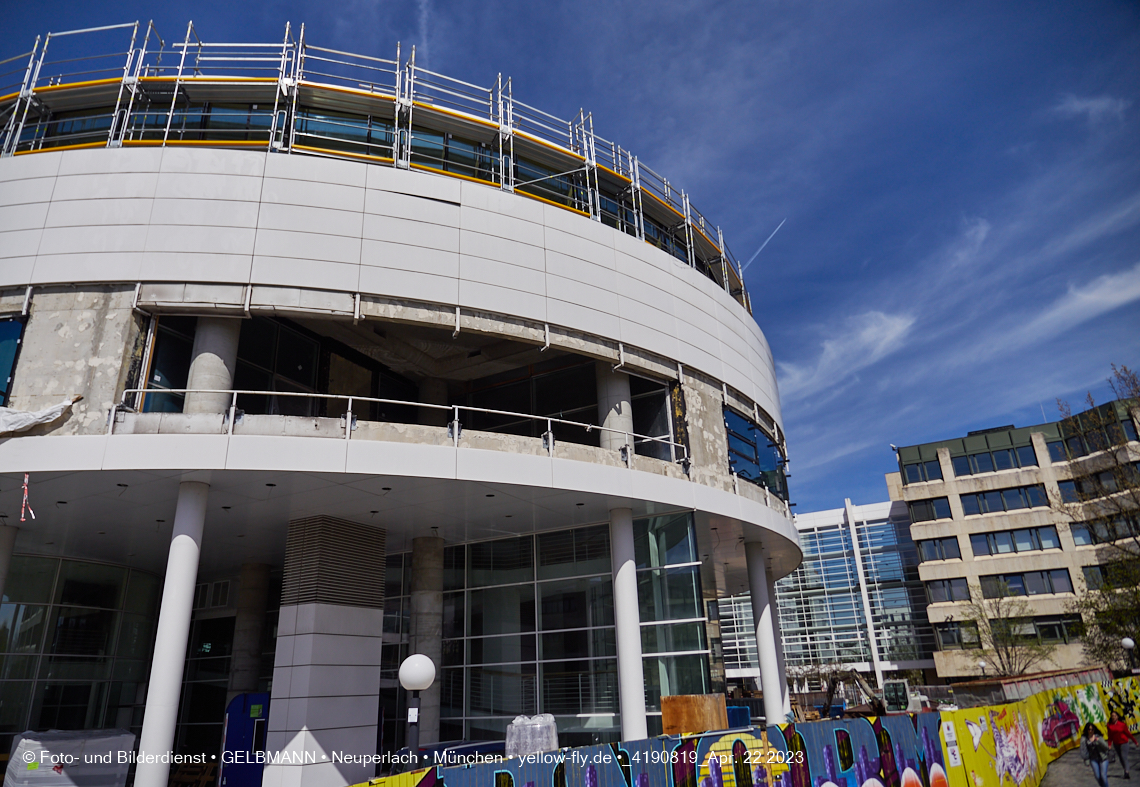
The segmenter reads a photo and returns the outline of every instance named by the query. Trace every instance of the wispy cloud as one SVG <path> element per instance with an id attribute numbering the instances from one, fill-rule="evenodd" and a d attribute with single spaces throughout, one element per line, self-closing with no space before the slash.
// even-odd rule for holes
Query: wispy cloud
<path id="1" fill-rule="evenodd" d="M 789 363 L 779 363 L 781 397 L 787 398 L 807 398 L 827 389 L 835 389 L 865 368 L 875 363 L 901 346 L 915 320 L 913 316 L 905 314 L 890 315 L 880 311 L 869 311 L 845 320 L 838 335 L 823 342 L 819 357 L 814 364 L 800 365 Z"/>
<path id="2" fill-rule="evenodd" d="M 1140 299 L 1140 262 L 1131 268 L 1117 273 L 1101 275 L 1084 286 L 1070 286 L 1067 292 L 1052 303 L 1048 308 L 1029 323 L 1024 328 L 1014 339 L 1011 345 L 1041 342 L 1097 317 Z"/>
<path id="3" fill-rule="evenodd" d="M 1104 96 L 1089 98 L 1084 98 L 1069 94 L 1063 97 L 1053 108 L 1054 112 L 1067 117 L 1086 116 L 1090 125 L 1095 125 L 1108 120 L 1123 120 L 1124 112 L 1132 104 L 1129 100 Z"/>
<path id="4" fill-rule="evenodd" d="M 429 50 L 429 24 L 431 12 L 430 0 L 417 0 L 419 44 L 417 48 L 417 58 L 422 66 L 430 69 Z"/>

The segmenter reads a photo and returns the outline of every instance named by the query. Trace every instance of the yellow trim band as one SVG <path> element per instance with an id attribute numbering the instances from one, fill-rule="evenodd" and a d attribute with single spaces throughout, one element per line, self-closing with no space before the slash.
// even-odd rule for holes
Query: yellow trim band
<path id="1" fill-rule="evenodd" d="M 31 150 L 18 151 L 13 154 L 15 156 L 46 152 L 73 150 L 89 148 L 106 147 L 107 141 L 99 141 L 101 142 L 83 143 L 79 143 L 70 145 L 51 147 L 43 147 Z"/>
<path id="2" fill-rule="evenodd" d="M 349 152 L 294 144 L 291 149 L 320 153 L 323 153 L 334 156 L 343 156 L 370 161 L 374 161 L 390 163 L 394 163 L 394 158 Z"/>

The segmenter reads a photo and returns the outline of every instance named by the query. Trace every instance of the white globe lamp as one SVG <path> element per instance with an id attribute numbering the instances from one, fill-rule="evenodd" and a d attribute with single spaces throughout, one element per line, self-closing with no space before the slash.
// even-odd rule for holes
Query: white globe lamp
<path id="1" fill-rule="evenodd" d="M 401 686 L 410 693 L 408 708 L 406 744 L 418 768 L 419 739 L 418 720 L 420 704 L 419 692 L 428 689 L 434 681 L 436 670 L 434 663 L 428 656 L 421 654 L 412 654 L 401 663 L 398 674 Z"/>

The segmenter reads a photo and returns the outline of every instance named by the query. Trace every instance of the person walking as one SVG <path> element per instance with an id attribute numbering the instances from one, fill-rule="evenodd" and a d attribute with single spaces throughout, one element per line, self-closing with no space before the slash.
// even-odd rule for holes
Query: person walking
<path id="1" fill-rule="evenodd" d="M 1085 725 L 1081 738 L 1080 751 L 1082 759 L 1090 764 L 1096 779 L 1100 787 L 1109 787 L 1108 778 L 1108 766 L 1112 748 L 1094 724 L 1090 722 Z"/>
<path id="2" fill-rule="evenodd" d="M 1123 767 L 1125 779 L 1130 779 L 1128 756 L 1128 747 L 1129 743 L 1136 745 L 1136 739 L 1118 712 L 1113 711 L 1107 726 L 1107 737 Z"/>

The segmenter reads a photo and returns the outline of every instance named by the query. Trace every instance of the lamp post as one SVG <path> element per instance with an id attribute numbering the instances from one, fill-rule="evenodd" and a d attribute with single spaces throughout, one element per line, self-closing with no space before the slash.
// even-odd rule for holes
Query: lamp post
<path id="1" fill-rule="evenodd" d="M 981 669 L 982 675 L 984 678 L 986 675 L 986 668 L 987 664 L 985 660 L 979 660 L 978 663 L 979 668 Z"/>
<path id="2" fill-rule="evenodd" d="M 415 766 L 418 767 L 419 732 L 418 725 L 420 702 L 419 692 L 431 687 L 435 677 L 435 665 L 428 656 L 421 654 L 412 654 L 401 663 L 399 670 L 399 680 L 402 687 L 411 693 L 408 704 L 406 745 L 415 761 Z"/>
<path id="3" fill-rule="evenodd" d="M 1134 665 L 1134 658 L 1133 654 L 1136 642 L 1132 638 L 1128 637 L 1124 637 L 1121 642 L 1121 644 L 1125 651 L 1127 659 L 1127 665 L 1130 672 L 1136 672 Z"/>

